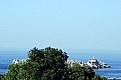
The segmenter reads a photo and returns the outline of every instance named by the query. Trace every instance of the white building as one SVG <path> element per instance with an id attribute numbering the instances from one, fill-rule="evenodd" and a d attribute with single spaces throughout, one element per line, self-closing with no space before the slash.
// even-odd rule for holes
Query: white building
<path id="1" fill-rule="evenodd" d="M 93 68 L 110 68 L 110 66 L 103 62 L 99 61 L 95 58 L 93 57 L 92 59 L 87 62 L 87 66 L 88 65 Z"/>
<path id="2" fill-rule="evenodd" d="M 22 60 L 18 59 L 14 59 L 12 63 L 16 64 L 20 64 L 26 61 L 25 59 L 20 59 Z"/>

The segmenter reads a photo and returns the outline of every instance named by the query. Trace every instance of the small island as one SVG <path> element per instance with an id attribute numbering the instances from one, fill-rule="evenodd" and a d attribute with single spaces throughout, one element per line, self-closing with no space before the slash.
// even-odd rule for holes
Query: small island
<path id="1" fill-rule="evenodd" d="M 94 56 L 92 59 L 87 62 L 86 62 L 79 60 L 67 60 L 67 63 L 71 65 L 72 66 L 74 64 L 78 64 L 82 66 L 89 66 L 94 69 L 105 68 L 110 68 L 110 67 L 107 63 L 100 61 L 98 61 Z"/>
<path id="2" fill-rule="evenodd" d="M 100 61 L 98 61 L 94 56 L 92 59 L 87 62 L 87 65 L 91 66 L 90 67 L 98 69 L 99 68 L 110 68 L 110 67 L 107 63 Z"/>

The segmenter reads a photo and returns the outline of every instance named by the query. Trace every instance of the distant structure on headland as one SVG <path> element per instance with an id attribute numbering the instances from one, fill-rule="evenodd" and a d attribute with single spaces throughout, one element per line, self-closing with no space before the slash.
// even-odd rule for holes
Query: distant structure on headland
<path id="1" fill-rule="evenodd" d="M 92 59 L 87 62 L 84 62 L 80 60 L 67 60 L 67 63 L 71 65 L 72 67 L 74 63 L 75 64 L 80 64 L 82 66 L 89 66 L 95 69 L 102 68 L 109 68 L 111 67 L 107 64 L 101 61 L 99 61 L 95 58 L 93 57 Z"/>
<path id="2" fill-rule="evenodd" d="M 67 60 L 67 62 L 65 62 L 71 66 L 75 65 L 73 64 L 78 64 L 82 66 L 86 66 L 88 65 L 84 62 L 79 60 Z"/>
<path id="3" fill-rule="evenodd" d="M 87 62 L 87 66 L 88 65 L 93 68 L 109 68 L 111 67 L 107 64 L 101 61 L 98 61 L 94 56 L 92 59 Z"/>
<path id="4" fill-rule="evenodd" d="M 102 68 L 109 68 L 111 67 L 107 64 L 103 62 L 99 61 L 94 57 L 92 59 L 87 62 L 86 62 L 79 60 L 67 60 L 67 62 L 65 62 L 71 66 L 73 66 L 73 64 L 78 64 L 82 66 L 89 66 L 95 69 Z M 25 62 L 27 61 L 24 59 L 19 60 L 21 59 L 14 59 L 12 63 L 15 64 L 21 64 Z"/>
<path id="5" fill-rule="evenodd" d="M 14 59 L 12 63 L 15 64 L 21 64 L 27 60 L 24 59 L 20 59 L 22 60 L 18 59 Z"/>

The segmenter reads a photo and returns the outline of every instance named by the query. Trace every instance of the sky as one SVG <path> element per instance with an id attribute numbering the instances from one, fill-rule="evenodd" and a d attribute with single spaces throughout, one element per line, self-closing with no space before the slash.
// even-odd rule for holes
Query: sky
<path id="1" fill-rule="evenodd" d="M 0 50 L 26 50 L 30 49 L 34 47 L 43 48 L 50 46 L 62 49 L 68 49 L 89 50 L 102 50 L 117 51 L 121 51 L 121 0 L 0 0 Z"/>

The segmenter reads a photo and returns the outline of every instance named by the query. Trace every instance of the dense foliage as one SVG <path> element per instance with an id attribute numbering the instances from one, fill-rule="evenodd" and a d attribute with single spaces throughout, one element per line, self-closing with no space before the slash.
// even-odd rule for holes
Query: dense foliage
<path id="1" fill-rule="evenodd" d="M 74 64 L 73 66 L 69 66 L 66 62 L 68 57 L 66 53 L 61 50 L 49 47 L 48 47 L 44 49 L 40 49 L 39 51 L 39 49 L 35 47 L 34 49 L 33 47 L 33 49 L 29 51 L 28 55 L 28 59 L 24 62 L 20 64 L 16 64 L 14 63 L 9 65 L 9 70 L 6 74 L 2 75 L 0 75 L 0 80 L 107 80 L 105 79 L 104 79 L 98 75 L 95 75 L 95 73 L 92 68 L 88 67 L 89 66 L 85 67 L 82 67 L 78 64 Z"/>

